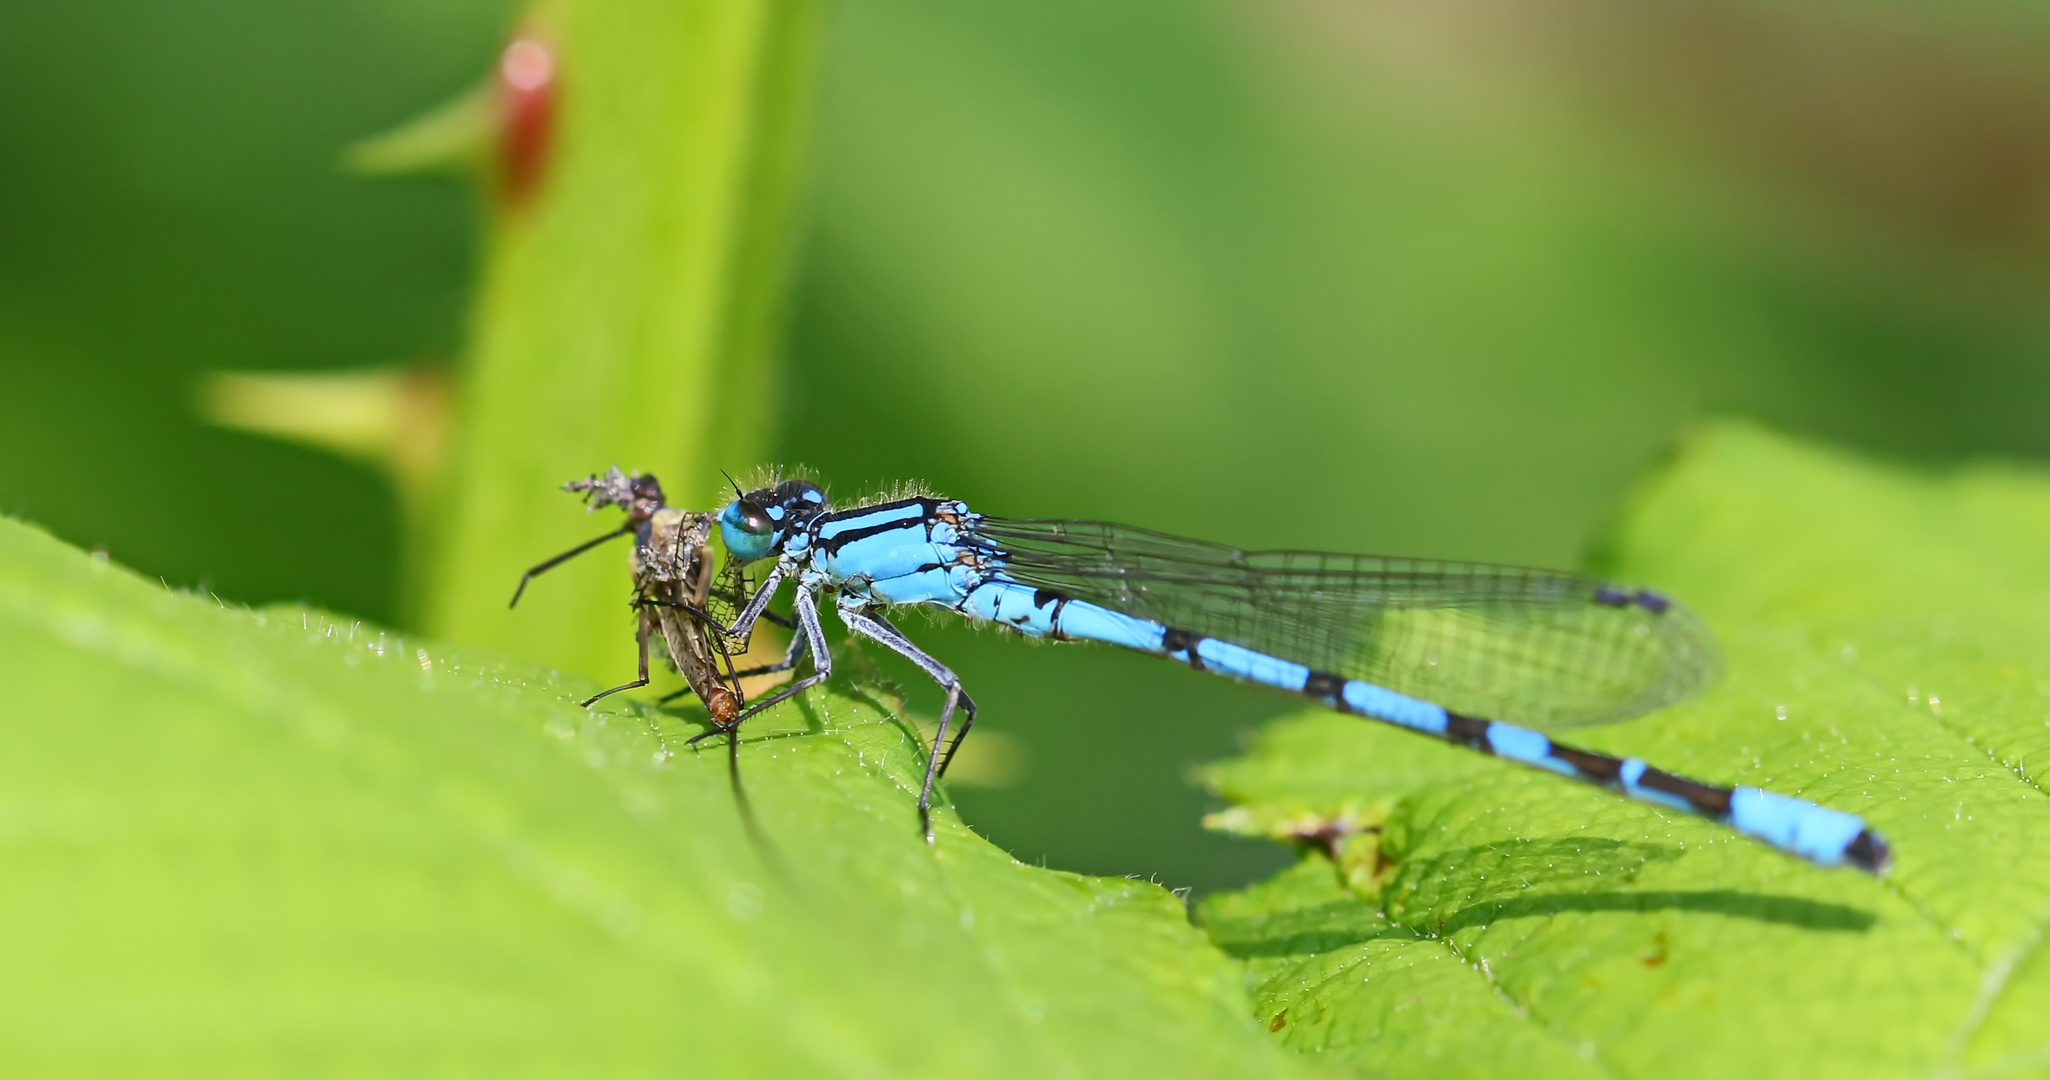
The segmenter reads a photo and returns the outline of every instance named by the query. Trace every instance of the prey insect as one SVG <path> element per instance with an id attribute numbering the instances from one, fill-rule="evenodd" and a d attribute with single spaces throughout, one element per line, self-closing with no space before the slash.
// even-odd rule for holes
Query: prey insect
<path id="1" fill-rule="evenodd" d="M 687 688 L 662 699 L 667 701 L 690 692 L 701 699 L 711 715 L 715 733 L 731 731 L 745 706 L 738 679 L 753 672 L 736 672 L 726 638 L 715 631 L 719 622 L 707 611 L 715 592 L 716 569 L 709 541 L 715 515 L 686 512 L 668 505 L 657 479 L 647 474 L 629 476 L 616 467 L 604 474 L 566 483 L 563 490 L 584 494 L 591 510 L 613 505 L 627 513 L 621 526 L 538 564 L 524 573 L 509 606 L 516 606 L 531 579 L 609 541 L 629 535 L 635 540 L 630 555 L 638 653 L 638 678 L 598 693 L 580 703 L 586 707 L 610 695 L 649 684 L 651 639 L 659 639 Z"/>

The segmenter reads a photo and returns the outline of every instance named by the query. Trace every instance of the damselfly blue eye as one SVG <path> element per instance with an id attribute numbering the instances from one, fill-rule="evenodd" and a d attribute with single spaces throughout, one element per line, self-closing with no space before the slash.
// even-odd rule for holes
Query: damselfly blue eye
<path id="1" fill-rule="evenodd" d="M 774 528 L 769 509 L 747 500 L 742 500 L 734 503 L 727 517 L 739 528 L 750 535 L 766 535 L 772 532 Z"/>
<path id="2" fill-rule="evenodd" d="M 728 505 L 721 513 L 719 518 L 722 539 L 729 553 L 743 561 L 755 561 L 768 555 L 773 548 L 776 526 L 765 507 L 751 498 L 743 498 Z"/>

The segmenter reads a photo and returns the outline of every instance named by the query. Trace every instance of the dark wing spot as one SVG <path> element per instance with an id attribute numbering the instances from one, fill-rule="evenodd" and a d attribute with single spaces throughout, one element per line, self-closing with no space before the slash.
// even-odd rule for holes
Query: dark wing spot
<path id="1" fill-rule="evenodd" d="M 1604 606 L 1619 608 L 1626 607 L 1631 603 L 1632 597 L 1626 592 L 1611 585 L 1602 585 L 1597 591 L 1593 598 L 1595 602 Z"/>
<path id="2" fill-rule="evenodd" d="M 1664 614 L 1672 605 L 1670 599 L 1652 590 L 1640 590 L 1636 597 L 1637 604 L 1644 609 L 1654 614 Z"/>

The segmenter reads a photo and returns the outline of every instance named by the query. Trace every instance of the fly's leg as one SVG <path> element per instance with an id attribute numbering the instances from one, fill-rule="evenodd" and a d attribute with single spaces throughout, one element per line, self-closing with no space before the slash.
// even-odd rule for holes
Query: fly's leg
<path id="1" fill-rule="evenodd" d="M 796 666 L 805 649 L 803 635 L 794 635 L 783 661 L 729 673 L 730 678 L 749 677 L 786 671 Z M 645 598 L 636 602 L 641 606 L 670 608 L 682 611 L 724 636 L 728 636 L 726 629 L 711 614 L 689 603 Z M 795 623 L 764 609 L 759 615 L 762 619 L 787 629 L 794 628 Z M 670 697 L 678 697 L 689 691 L 679 691 Z"/>
<path id="2" fill-rule="evenodd" d="M 782 661 L 737 671 L 732 670 L 730 656 L 724 644 L 726 628 L 711 614 L 696 604 L 642 596 L 635 601 L 635 606 L 642 608 L 667 608 L 681 611 L 715 632 L 714 643 L 723 657 L 728 657 L 726 679 L 729 683 L 740 678 L 778 673 L 792 669 L 798 664 L 807 646 L 804 635 L 794 635 Z M 693 695 L 695 689 L 685 686 L 658 699 L 657 704 L 665 704 Z M 759 616 L 779 626 L 792 627 L 793 623 L 764 609 Z"/>
<path id="3" fill-rule="evenodd" d="M 935 779 L 944 769 L 972 725 L 976 712 L 974 701 L 963 691 L 957 675 L 917 646 L 885 619 L 864 611 L 852 611 L 843 606 L 839 610 L 840 617 L 850 630 L 887 647 L 913 662 L 946 691 L 946 699 L 927 765 L 918 805 L 922 830 L 929 844 L 935 840 L 930 817 L 930 798 Z M 942 756 L 942 752 L 957 704 L 964 715 L 962 727 Z"/>
<path id="4" fill-rule="evenodd" d="M 598 700 L 616 693 L 641 687 L 649 683 L 649 654 L 650 618 L 644 611 L 639 620 L 637 631 L 638 657 L 638 678 L 634 681 L 605 690 L 580 703 L 583 707 L 588 707 Z"/>
<path id="5" fill-rule="evenodd" d="M 753 597 L 736 618 L 731 627 L 722 626 L 708 615 L 704 616 L 705 621 L 719 633 L 744 645 L 750 638 L 755 622 L 763 616 L 771 599 L 787 575 L 785 568 L 779 564 L 769 572 Z M 812 622 L 816 623 L 816 613 L 814 609 Z M 802 622 L 802 613 L 798 612 L 799 621 Z"/>
<path id="6" fill-rule="evenodd" d="M 701 569 L 693 594 L 694 612 L 709 625 L 718 628 L 717 622 L 696 609 L 704 608 L 710 596 L 714 577 L 711 551 L 709 547 L 700 547 L 695 555 L 696 563 Z M 794 630 L 794 622 L 764 608 L 759 616 L 784 630 Z"/>
<path id="7" fill-rule="evenodd" d="M 734 718 L 730 724 L 694 736 L 689 742 L 693 744 L 712 735 L 731 730 L 749 718 L 824 681 L 830 676 L 832 667 L 830 654 L 820 621 L 814 592 L 800 584 L 794 596 L 794 607 L 799 633 L 793 644 L 787 663 L 793 666 L 802 652 L 809 650 L 813 657 L 813 673 L 792 682 L 774 694 L 754 704 Z"/>
<path id="8" fill-rule="evenodd" d="M 778 673 L 793 669 L 799 664 L 807 649 L 807 642 L 803 635 L 794 635 L 782 661 L 739 670 L 729 670 L 725 677 L 729 682 L 738 679 Z M 658 699 L 658 704 L 664 704 L 695 694 L 692 688 L 686 686 Z M 657 606 L 688 607 L 680 604 L 658 604 Z M 720 654 L 725 655 L 723 648 Z"/>
<path id="9" fill-rule="evenodd" d="M 589 550 L 617 537 L 628 535 L 634 531 L 631 527 L 621 527 L 548 559 L 527 570 L 522 576 L 509 604 L 509 608 L 516 606 L 529 582 L 541 574 Z"/>
<path id="10" fill-rule="evenodd" d="M 746 644 L 757 620 L 767 617 L 774 624 L 782 621 L 767 611 L 767 605 L 787 575 L 785 568 L 779 565 L 772 569 L 731 626 L 722 624 L 708 612 L 692 605 L 675 601 L 657 600 L 651 598 L 637 601 L 639 605 L 669 607 L 686 611 L 720 635 Z"/>
<path id="11" fill-rule="evenodd" d="M 737 678 L 750 677 L 777 673 L 790 670 L 799 663 L 807 648 L 806 637 L 801 634 L 793 635 L 785 656 L 781 661 L 732 672 L 730 677 Z"/>

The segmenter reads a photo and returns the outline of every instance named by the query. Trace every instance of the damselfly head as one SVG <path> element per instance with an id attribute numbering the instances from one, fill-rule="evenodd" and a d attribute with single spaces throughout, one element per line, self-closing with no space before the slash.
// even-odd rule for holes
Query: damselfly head
<path id="1" fill-rule="evenodd" d="M 819 486 L 807 480 L 791 479 L 747 493 L 728 505 L 720 514 L 721 534 L 729 553 L 744 563 L 768 556 L 790 532 L 807 524 L 827 508 L 826 496 Z"/>
<path id="2" fill-rule="evenodd" d="M 563 484 L 563 490 L 584 493 L 591 510 L 610 504 L 626 511 L 631 522 L 644 522 L 666 506 L 666 500 L 658 480 L 651 474 L 628 475 L 615 465 L 605 474 Z"/>

